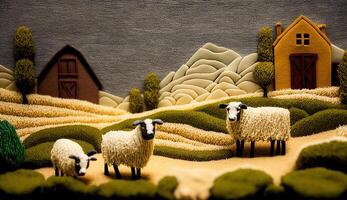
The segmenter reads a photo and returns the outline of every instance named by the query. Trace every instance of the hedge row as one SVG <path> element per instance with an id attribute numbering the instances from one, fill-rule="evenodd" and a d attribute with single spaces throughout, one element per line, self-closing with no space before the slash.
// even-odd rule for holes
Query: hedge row
<path id="1" fill-rule="evenodd" d="M 311 169 L 301 170 L 292 172 L 282 177 L 282 182 L 280 186 L 274 185 L 271 177 L 262 171 L 250 169 L 242 169 L 227 173 L 222 175 L 215 180 L 210 192 L 211 196 L 210 199 L 247 199 L 251 200 L 256 199 L 285 199 L 289 200 L 293 199 L 298 200 L 327 199 L 342 200 L 347 198 L 347 175 L 341 172 L 334 171 L 323 168 L 313 168 Z"/>
<path id="2" fill-rule="evenodd" d="M 90 186 L 78 180 L 71 177 L 56 177 L 54 176 L 49 178 L 45 181 L 44 177 L 40 173 L 30 170 L 25 170 L 21 169 L 14 172 L 10 172 L 2 175 L 0 175 L 0 199 L 60 199 L 73 199 L 77 200 L 82 199 L 108 199 L 113 198 L 118 199 L 159 199 L 157 198 L 166 199 L 171 199 L 175 196 L 173 194 L 178 184 L 175 177 L 164 177 L 159 183 L 158 187 L 150 182 L 145 180 L 138 180 L 134 181 L 124 180 L 113 180 L 99 186 Z"/>
<path id="3" fill-rule="evenodd" d="M 329 169 L 341 171 L 347 173 L 347 141 L 332 141 L 320 144 L 309 146 L 305 148 L 301 151 L 297 160 L 296 165 L 297 169 L 303 169 L 317 167 L 324 167 Z"/>

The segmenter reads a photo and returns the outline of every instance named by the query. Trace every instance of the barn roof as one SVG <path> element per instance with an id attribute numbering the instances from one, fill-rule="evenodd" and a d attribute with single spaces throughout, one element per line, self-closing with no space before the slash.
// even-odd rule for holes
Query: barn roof
<path id="1" fill-rule="evenodd" d="M 273 44 L 273 46 L 276 46 L 280 41 L 289 31 L 291 29 L 294 27 L 302 20 L 306 21 L 306 22 L 314 28 L 325 41 L 329 44 L 330 44 L 330 41 L 326 35 L 326 34 L 321 31 L 315 23 L 314 23 L 308 18 L 306 16 L 300 15 L 299 17 L 294 20 L 294 22 L 287 27 L 284 32 L 281 33 L 276 39 Z"/>
<path id="2" fill-rule="evenodd" d="M 69 45 L 67 45 L 64 47 L 56 53 L 53 57 L 46 65 L 38 77 L 38 83 L 40 83 L 54 65 L 61 56 L 65 54 L 70 53 L 76 55 L 79 60 L 80 60 L 82 64 L 85 68 L 90 76 L 94 81 L 97 86 L 98 86 L 99 90 L 102 90 L 103 87 L 101 83 L 92 69 L 82 54 L 75 48 Z"/>

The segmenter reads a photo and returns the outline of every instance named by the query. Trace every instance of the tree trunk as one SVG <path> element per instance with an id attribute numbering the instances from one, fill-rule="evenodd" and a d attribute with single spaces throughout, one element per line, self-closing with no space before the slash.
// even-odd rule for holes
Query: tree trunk
<path id="1" fill-rule="evenodd" d="M 262 88 L 263 90 L 263 97 L 268 97 L 268 87 L 264 87 Z"/>
<path id="2" fill-rule="evenodd" d="M 26 94 L 22 93 L 22 104 L 28 104 L 28 100 Z"/>

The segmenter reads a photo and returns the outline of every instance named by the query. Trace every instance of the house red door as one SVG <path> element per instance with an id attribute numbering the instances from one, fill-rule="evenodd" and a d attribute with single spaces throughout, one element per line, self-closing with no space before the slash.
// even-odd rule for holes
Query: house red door
<path id="1" fill-rule="evenodd" d="M 59 97 L 64 98 L 69 98 L 78 99 L 78 73 L 76 63 L 76 59 L 60 59 L 58 63 L 58 75 Z"/>
<path id="2" fill-rule="evenodd" d="M 316 68 L 317 54 L 313 54 L 303 53 L 301 54 L 291 54 L 290 56 L 291 70 L 291 88 L 294 89 L 304 89 L 302 88 L 312 89 L 316 88 Z"/>

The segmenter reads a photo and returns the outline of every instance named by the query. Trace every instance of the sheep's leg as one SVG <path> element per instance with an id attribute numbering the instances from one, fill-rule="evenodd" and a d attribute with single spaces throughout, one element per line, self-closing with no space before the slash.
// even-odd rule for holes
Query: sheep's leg
<path id="1" fill-rule="evenodd" d="M 271 140 L 270 154 L 270 156 L 274 156 L 275 140 Z"/>
<path id="2" fill-rule="evenodd" d="M 280 141 L 282 142 L 281 146 L 282 144 L 281 155 L 285 155 L 286 153 L 286 142 L 284 141 Z"/>
<path id="3" fill-rule="evenodd" d="M 109 176 L 109 172 L 107 163 L 105 163 L 104 166 L 104 174 L 105 176 Z"/>
<path id="4" fill-rule="evenodd" d="M 115 170 L 115 175 L 117 179 L 121 179 L 122 178 L 118 167 L 117 165 L 113 164 L 114 172 Z"/>
<path id="5" fill-rule="evenodd" d="M 141 177 L 141 168 L 137 168 L 137 178 L 140 179 Z"/>
<path id="6" fill-rule="evenodd" d="M 244 144 L 245 141 L 243 140 L 241 140 L 240 149 L 240 157 L 242 157 L 243 156 Z"/>
<path id="7" fill-rule="evenodd" d="M 280 147 L 281 145 L 280 140 L 277 140 L 277 144 L 276 155 L 280 155 L 280 151 L 281 151 Z"/>
<path id="8" fill-rule="evenodd" d="M 136 179 L 135 168 L 136 167 L 131 167 L 131 169 L 132 179 Z"/>
<path id="9" fill-rule="evenodd" d="M 239 157 L 240 155 L 240 140 L 236 140 L 236 156 Z"/>
<path id="10" fill-rule="evenodd" d="M 59 176 L 59 171 L 57 167 L 53 167 L 55 168 L 55 176 Z"/>
<path id="11" fill-rule="evenodd" d="M 255 141 L 251 141 L 251 148 L 250 153 L 250 157 L 253 158 L 255 153 Z"/>

